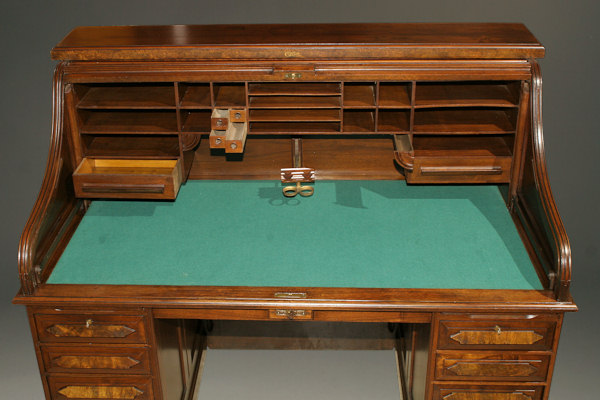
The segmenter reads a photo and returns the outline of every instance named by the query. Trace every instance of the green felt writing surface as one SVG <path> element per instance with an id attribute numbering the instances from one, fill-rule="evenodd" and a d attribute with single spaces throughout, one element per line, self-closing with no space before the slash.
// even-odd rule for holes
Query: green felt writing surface
<path id="1" fill-rule="evenodd" d="M 169 285 L 415 288 L 519 289 L 543 289 L 496 186 L 407 186 L 404 181 L 320 181 L 315 184 L 315 195 L 308 197 L 284 198 L 279 181 L 246 181 L 190 181 L 182 187 L 176 202 L 138 201 L 94 201 L 90 207 L 49 278 L 48 283 Z"/>

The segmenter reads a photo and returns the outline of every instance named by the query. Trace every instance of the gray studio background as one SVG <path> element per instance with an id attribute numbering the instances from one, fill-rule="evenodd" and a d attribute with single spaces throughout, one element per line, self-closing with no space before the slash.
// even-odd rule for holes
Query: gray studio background
<path id="1" fill-rule="evenodd" d="M 522 0 L 487 1 L 399 0 L 339 1 L 321 0 L 269 1 L 265 0 L 175 1 L 104 1 L 58 0 L 54 1 L 4 1 L 0 10 L 1 50 L 0 167 L 2 183 L 0 187 L 0 399 L 24 400 L 44 398 L 24 307 L 11 305 L 11 300 L 18 289 L 16 256 L 19 236 L 34 203 L 43 177 L 51 129 L 51 81 L 54 64 L 48 55 L 52 46 L 77 25 L 343 22 L 523 22 L 547 48 L 546 59 L 541 61 L 544 80 L 544 114 L 545 144 L 551 185 L 572 244 L 574 265 L 572 292 L 581 312 L 566 316 L 550 399 L 597 399 L 600 392 L 600 320 L 598 310 L 600 254 L 598 250 L 599 196 L 600 170 L 597 159 L 600 152 L 600 131 L 598 127 L 600 86 L 597 76 L 599 72 L 600 9 L 598 1 Z"/>

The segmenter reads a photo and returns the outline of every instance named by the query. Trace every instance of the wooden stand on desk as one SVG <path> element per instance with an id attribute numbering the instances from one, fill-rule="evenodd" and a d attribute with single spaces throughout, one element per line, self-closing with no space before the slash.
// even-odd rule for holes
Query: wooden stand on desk
<path id="1" fill-rule="evenodd" d="M 345 24 L 335 25 L 108 27 L 75 28 L 51 53 L 59 62 L 54 79 L 53 130 L 48 166 L 41 191 L 22 237 L 18 256 L 22 288 L 14 301 L 27 307 L 47 399 L 192 399 L 206 346 L 228 343 L 228 321 L 248 321 L 244 329 L 252 329 L 250 321 L 291 321 L 290 330 L 321 320 L 323 329 L 335 329 L 335 323 L 366 323 L 375 331 L 389 323 L 393 329 L 373 342 L 396 348 L 404 398 L 418 400 L 504 399 L 531 400 L 547 399 L 564 312 L 577 310 L 569 294 L 571 269 L 570 246 L 550 191 L 544 161 L 541 113 L 541 75 L 535 58 L 544 56 L 544 49 L 521 24 Z M 279 179 L 280 169 L 289 166 L 289 142 L 302 137 L 304 162 L 314 168 L 316 180 L 404 180 L 411 184 L 500 184 L 507 208 L 539 278 L 541 290 L 468 288 L 301 286 L 187 285 L 143 284 L 135 280 L 123 285 L 69 282 L 51 283 L 53 271 L 95 198 L 176 200 L 189 179 Z M 212 149 L 219 146 L 211 119 L 228 117 L 220 110 L 239 112 L 244 129 L 234 137 L 236 158 L 218 156 Z M 273 339 L 282 346 L 290 345 L 285 339 Z"/>

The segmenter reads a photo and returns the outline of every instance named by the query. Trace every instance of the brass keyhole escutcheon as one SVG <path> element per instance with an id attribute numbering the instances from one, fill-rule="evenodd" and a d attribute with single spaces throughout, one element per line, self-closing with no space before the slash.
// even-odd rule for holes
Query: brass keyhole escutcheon
<path id="1" fill-rule="evenodd" d="M 296 311 L 294 310 L 288 310 L 286 314 L 287 314 L 287 318 L 290 320 L 293 320 L 294 319 L 296 315 Z"/>
<path id="2" fill-rule="evenodd" d="M 86 322 L 86 328 L 90 328 L 92 326 L 93 322 L 93 320 L 91 319 L 87 319 Z"/>
<path id="3" fill-rule="evenodd" d="M 500 326 L 498 325 L 497 324 L 494 328 L 494 329 L 497 334 L 501 334 L 502 331 Z"/>
<path id="4" fill-rule="evenodd" d="M 300 79 L 302 76 L 302 74 L 300 73 L 286 73 L 285 76 L 286 79 L 297 80 L 295 79 Z"/>

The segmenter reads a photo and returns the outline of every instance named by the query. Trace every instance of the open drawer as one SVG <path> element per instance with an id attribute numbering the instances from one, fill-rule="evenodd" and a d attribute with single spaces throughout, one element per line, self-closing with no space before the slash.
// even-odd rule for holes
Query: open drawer
<path id="1" fill-rule="evenodd" d="M 180 163 L 178 159 L 147 160 L 133 159 L 106 159 L 84 158 L 73 175 L 73 180 L 76 196 L 86 198 L 111 198 L 134 199 L 175 199 L 181 183 Z"/>
<path id="2" fill-rule="evenodd" d="M 404 168 L 407 182 L 412 183 L 505 183 L 509 182 L 512 159 L 511 147 L 506 137 L 498 136 L 466 137 L 455 137 L 447 138 L 431 136 L 415 136 L 411 144 L 408 135 L 396 135 L 396 161 Z"/>

